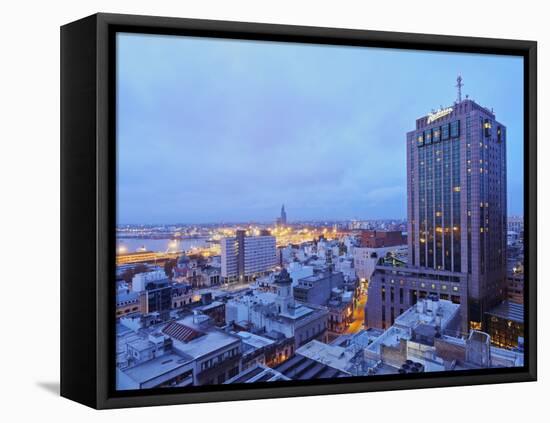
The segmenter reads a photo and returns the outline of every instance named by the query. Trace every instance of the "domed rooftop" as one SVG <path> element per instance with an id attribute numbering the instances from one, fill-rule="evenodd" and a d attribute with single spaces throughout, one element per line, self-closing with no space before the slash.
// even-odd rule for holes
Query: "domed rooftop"
<path id="1" fill-rule="evenodd" d="M 276 277 L 275 275 L 275 283 L 280 284 L 291 284 L 292 282 L 292 280 L 288 272 L 284 267 Z"/>

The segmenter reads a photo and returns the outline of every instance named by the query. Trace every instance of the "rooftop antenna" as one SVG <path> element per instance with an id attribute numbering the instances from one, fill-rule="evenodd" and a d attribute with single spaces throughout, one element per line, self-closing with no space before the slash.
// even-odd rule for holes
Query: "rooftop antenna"
<path id="1" fill-rule="evenodd" d="M 460 74 L 459 74 L 457 78 L 457 84 L 456 86 L 458 90 L 457 102 L 460 103 L 462 100 L 462 94 L 463 80 Z"/>

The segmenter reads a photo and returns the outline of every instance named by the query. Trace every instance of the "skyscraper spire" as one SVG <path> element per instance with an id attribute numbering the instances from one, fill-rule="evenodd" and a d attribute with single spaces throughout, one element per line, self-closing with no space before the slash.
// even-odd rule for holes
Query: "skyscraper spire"
<path id="1" fill-rule="evenodd" d="M 287 223 L 287 218 L 284 203 L 281 208 L 281 212 L 280 221 L 283 225 Z"/>
<path id="2" fill-rule="evenodd" d="M 462 88 L 464 84 L 463 85 L 463 80 L 460 74 L 459 74 L 457 78 L 457 84 L 456 86 L 458 90 L 457 95 L 457 101 L 459 104 L 462 100 Z"/>

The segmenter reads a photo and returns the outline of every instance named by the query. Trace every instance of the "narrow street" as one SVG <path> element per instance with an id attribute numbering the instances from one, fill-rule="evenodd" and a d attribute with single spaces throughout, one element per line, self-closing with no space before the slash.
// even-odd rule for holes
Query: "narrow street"
<path id="1" fill-rule="evenodd" d="M 355 333 L 363 329 L 364 319 L 365 315 L 364 314 L 364 309 L 367 299 L 367 294 L 362 294 L 356 307 L 354 311 L 353 317 L 353 321 L 345 332 L 349 334 Z"/>

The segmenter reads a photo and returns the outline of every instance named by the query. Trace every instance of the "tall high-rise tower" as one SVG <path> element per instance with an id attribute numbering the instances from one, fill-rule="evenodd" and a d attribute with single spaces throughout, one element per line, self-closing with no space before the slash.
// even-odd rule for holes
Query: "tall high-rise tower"
<path id="1" fill-rule="evenodd" d="M 506 127 L 496 120 L 494 112 L 467 98 L 462 99 L 463 82 L 461 77 L 457 81 L 457 101 L 450 107 L 442 108 L 416 120 L 416 128 L 406 135 L 407 168 L 408 262 L 399 264 L 381 260 L 376 267 L 369 284 L 365 318 L 367 326 L 385 328 L 393 324 L 397 316 L 423 298 L 442 299 L 461 304 L 460 323 L 452 329 L 464 335 L 469 329 L 481 329 L 485 314 L 503 298 L 506 275 L 507 196 L 506 175 Z"/>
<path id="2" fill-rule="evenodd" d="M 506 274 L 506 223 L 507 219 L 506 170 L 506 127 L 497 121 L 493 112 L 468 99 L 462 100 L 462 78 L 458 77 L 458 100 L 450 107 L 438 110 L 416 120 L 416 129 L 407 134 L 407 184 L 409 265 L 422 268 L 468 274 L 467 302 L 464 306 L 470 328 L 480 328 L 485 312 L 502 298 Z"/>
<path id="3" fill-rule="evenodd" d="M 281 214 L 280 218 L 281 224 L 285 225 L 287 222 L 287 217 L 284 204 L 283 204 L 281 208 Z"/>

